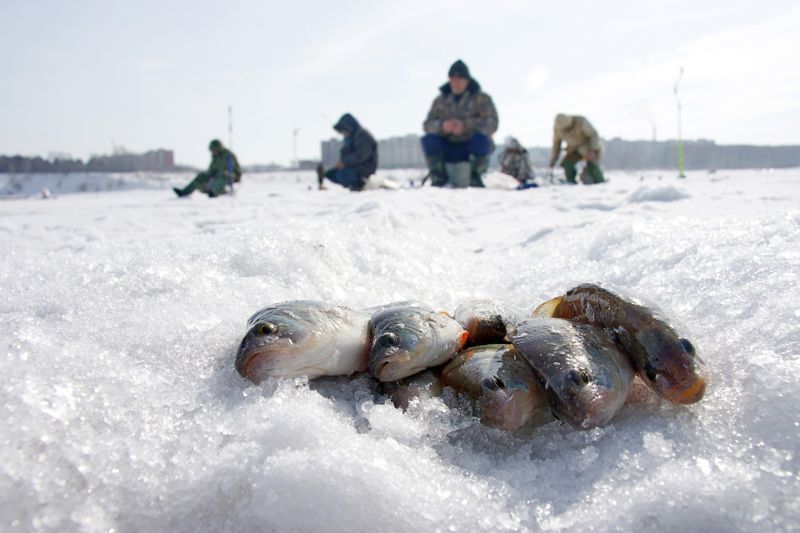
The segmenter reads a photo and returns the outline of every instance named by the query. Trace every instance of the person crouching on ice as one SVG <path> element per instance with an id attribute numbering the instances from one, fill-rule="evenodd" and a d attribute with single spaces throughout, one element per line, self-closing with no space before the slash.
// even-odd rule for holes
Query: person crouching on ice
<path id="1" fill-rule="evenodd" d="M 339 133 L 344 136 L 343 145 L 340 151 L 340 159 L 334 168 L 326 171 L 321 163 L 317 168 L 319 190 L 324 189 L 323 182 L 324 178 L 354 191 L 362 190 L 368 179 L 377 169 L 378 161 L 377 144 L 373 136 L 349 113 L 345 113 L 333 127 Z"/>
<path id="2" fill-rule="evenodd" d="M 517 189 L 520 190 L 539 186 L 534 181 L 534 173 L 531 167 L 527 151 L 518 140 L 512 137 L 508 137 L 505 143 L 503 152 L 500 157 L 501 172 L 515 178 L 519 183 Z"/>
<path id="3" fill-rule="evenodd" d="M 496 109 L 490 96 L 482 91 L 480 84 L 471 77 L 467 65 L 458 59 L 448 70 L 449 81 L 440 87 L 440 93 L 434 101 L 423 126 L 425 134 L 422 143 L 432 185 L 440 187 L 449 183 L 454 187 L 484 187 L 482 176 L 488 168 L 488 157 L 494 149 L 492 138 L 498 127 L 498 117 Z"/>
<path id="4" fill-rule="evenodd" d="M 562 141 L 566 143 L 566 153 L 560 164 L 564 169 L 567 182 L 576 184 L 577 163 L 584 159 L 587 163 L 580 177 L 583 184 L 596 184 L 604 181 L 604 176 L 599 164 L 602 149 L 598 133 L 589 121 L 584 116 L 559 114 L 555 117 L 552 153 L 549 166 L 554 168 L 561 150 Z"/>
<path id="5" fill-rule="evenodd" d="M 225 193 L 225 185 L 241 182 L 241 172 L 237 158 L 233 152 L 225 148 L 220 140 L 214 139 L 209 143 L 209 149 L 212 155 L 211 163 L 206 171 L 198 173 L 194 179 L 184 188 L 172 188 L 178 197 L 186 197 L 196 190 L 206 193 L 210 197 L 215 197 Z"/>

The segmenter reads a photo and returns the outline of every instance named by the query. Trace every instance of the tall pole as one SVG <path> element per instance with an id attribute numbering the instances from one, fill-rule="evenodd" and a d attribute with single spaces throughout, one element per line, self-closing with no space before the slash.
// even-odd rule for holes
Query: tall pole
<path id="1" fill-rule="evenodd" d="M 683 66 L 680 67 L 679 77 L 674 86 L 674 93 L 676 98 L 677 104 L 678 132 L 677 144 L 678 152 L 678 178 L 685 178 L 684 169 L 684 153 L 682 137 L 682 116 L 681 102 L 678 91 L 678 87 L 683 75 Z"/>
<path id="2" fill-rule="evenodd" d="M 297 138 L 300 131 L 300 128 L 295 127 L 293 130 L 293 164 L 295 167 L 299 167 L 299 162 L 297 152 Z"/>
<path id="3" fill-rule="evenodd" d="M 228 147 L 232 149 L 233 148 L 233 144 L 232 139 L 233 139 L 232 116 L 232 106 L 228 105 L 228 131 L 229 135 L 228 142 Z"/>

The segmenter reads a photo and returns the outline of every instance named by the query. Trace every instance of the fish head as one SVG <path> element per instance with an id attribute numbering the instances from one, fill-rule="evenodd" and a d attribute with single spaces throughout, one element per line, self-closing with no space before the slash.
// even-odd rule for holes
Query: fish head
<path id="1" fill-rule="evenodd" d="M 545 393 L 554 416 L 578 429 L 589 429 L 606 425 L 611 419 L 624 400 L 627 388 L 623 391 L 619 391 L 607 374 L 595 371 L 587 367 L 574 367 L 545 382 Z"/>
<path id="2" fill-rule="evenodd" d="M 656 322 L 640 329 L 635 335 L 638 342 L 643 348 L 644 354 L 642 368 L 638 369 L 641 377 L 654 389 L 669 401 L 679 404 L 692 404 L 702 399 L 707 386 L 709 373 L 707 365 L 697 352 L 695 343 L 686 335 L 679 335 L 672 327 Z"/>
<path id="3" fill-rule="evenodd" d="M 522 323 L 510 330 L 510 338 L 516 349 L 530 364 L 554 416 L 578 429 L 587 429 L 606 425 L 622 405 L 629 391 L 633 375 L 631 363 L 604 329 L 584 324 L 575 324 L 559 318 L 536 318 Z"/>
<path id="4" fill-rule="evenodd" d="M 381 381 L 394 381 L 417 373 L 450 359 L 461 346 L 466 342 L 467 334 L 455 321 L 438 313 L 416 308 L 398 308 L 385 310 L 374 315 L 370 321 L 371 345 L 369 360 L 369 369 L 371 374 Z M 452 342 L 448 342 L 448 337 L 452 337 Z"/>
<path id="5" fill-rule="evenodd" d="M 499 303 L 491 300 L 469 300 L 462 303 L 456 308 L 453 317 L 468 332 L 470 345 L 483 345 L 503 342 L 506 336 L 506 322 L 512 319 L 513 312 L 504 310 Z"/>
<path id="6" fill-rule="evenodd" d="M 374 337 L 369 364 L 370 372 L 381 381 L 392 381 L 400 379 L 423 369 L 414 365 L 414 360 L 419 359 L 420 345 L 420 339 L 412 335 L 404 335 L 390 331 L 384 331 Z"/>
<path id="7" fill-rule="evenodd" d="M 581 340 L 581 357 L 575 359 L 564 358 L 560 369 L 546 385 L 546 391 L 554 414 L 579 429 L 589 429 L 607 425 L 624 403 L 629 393 L 634 371 L 629 359 L 619 348 L 605 330 L 586 325 L 575 325 L 575 332 L 579 335 L 573 338 Z"/>
<path id="8" fill-rule="evenodd" d="M 506 431 L 513 431 L 522 427 L 530 421 L 538 407 L 537 397 L 529 391 L 529 385 L 523 381 L 510 383 L 496 376 L 483 379 L 480 385 L 481 389 L 480 400 L 478 405 L 482 423 Z"/>
<path id="9" fill-rule="evenodd" d="M 250 327 L 239 346 L 235 362 L 236 369 L 242 376 L 256 383 L 260 382 L 268 376 L 280 376 L 298 372 L 309 365 L 310 349 L 309 341 L 314 337 L 313 328 L 299 317 L 289 313 L 265 313 L 260 316 L 256 315 L 250 320 Z"/>

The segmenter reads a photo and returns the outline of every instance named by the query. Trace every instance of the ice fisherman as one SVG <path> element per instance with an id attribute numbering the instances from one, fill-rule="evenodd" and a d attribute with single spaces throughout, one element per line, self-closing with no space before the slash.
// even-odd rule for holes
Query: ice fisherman
<path id="1" fill-rule="evenodd" d="M 241 170 L 235 154 L 224 146 L 220 140 L 214 138 L 209 145 L 209 149 L 212 155 L 211 163 L 206 171 L 198 173 L 194 179 L 184 188 L 172 188 L 178 197 L 186 197 L 196 190 L 206 193 L 210 197 L 215 197 L 225 193 L 226 185 L 241 182 Z"/>
<path id="2" fill-rule="evenodd" d="M 577 115 L 558 114 L 555 119 L 552 152 L 549 164 L 551 168 L 555 166 L 561 151 L 562 142 L 566 142 L 566 152 L 560 164 L 564 168 L 566 179 L 569 183 L 576 184 L 577 164 L 585 159 L 586 165 L 581 175 L 582 182 L 586 184 L 596 184 L 604 181 L 603 173 L 599 165 L 602 148 L 597 131 L 585 117 Z"/>
<path id="3" fill-rule="evenodd" d="M 481 89 L 480 84 L 472 77 L 466 64 L 460 58 L 450 68 L 448 73 L 449 81 L 439 88 L 440 93 L 435 99 L 423 125 L 425 134 L 421 140 L 432 185 L 441 187 L 449 183 L 452 187 L 484 186 L 482 178 L 488 167 L 488 159 L 494 148 L 492 137 L 498 127 L 498 115 L 491 97 Z"/>
<path id="4" fill-rule="evenodd" d="M 524 189 L 538 186 L 533 180 L 534 174 L 529 159 L 528 152 L 515 137 L 508 137 L 504 145 L 504 149 L 500 157 L 501 172 L 514 177 L 519 183 L 518 189 Z"/>
<path id="5" fill-rule="evenodd" d="M 358 191 L 362 190 L 368 179 L 377 169 L 378 162 L 377 143 L 369 131 L 362 127 L 356 119 L 350 113 L 345 113 L 332 128 L 345 137 L 340 152 L 340 158 L 335 167 L 325 172 L 322 163 L 317 168 L 319 189 L 324 189 L 323 180 L 326 178 L 353 191 Z"/>

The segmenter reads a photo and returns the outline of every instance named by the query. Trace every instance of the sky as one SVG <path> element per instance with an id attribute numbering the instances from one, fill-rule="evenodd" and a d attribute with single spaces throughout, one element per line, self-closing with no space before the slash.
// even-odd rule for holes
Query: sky
<path id="1" fill-rule="evenodd" d="M 719 143 L 800 144 L 800 3 L 785 0 L 737 1 L 704 0 L 580 2 L 410 0 L 401 2 L 357 1 L 229 1 L 115 2 L 87 0 L 73 2 L 0 0 L 0 154 L 43 155 L 58 152 L 85 159 L 91 154 L 109 153 L 115 144 L 136 152 L 159 148 L 173 149 L 177 162 L 202 167 L 208 164 L 208 141 L 216 137 L 228 143 L 228 106 L 232 107 L 234 150 L 243 164 L 276 162 L 287 165 L 294 157 L 295 132 L 298 158 L 320 158 L 320 141 L 337 136 L 331 126 L 344 111 L 352 113 L 378 138 L 421 132 L 422 123 L 453 61 L 460 57 L 494 101 L 501 119 L 496 142 L 511 134 L 528 146 L 546 146 L 551 142 L 553 117 L 560 112 L 586 115 L 604 138 L 675 139 L 679 127 L 675 84 L 678 78 L 684 139 L 713 139 Z"/>

